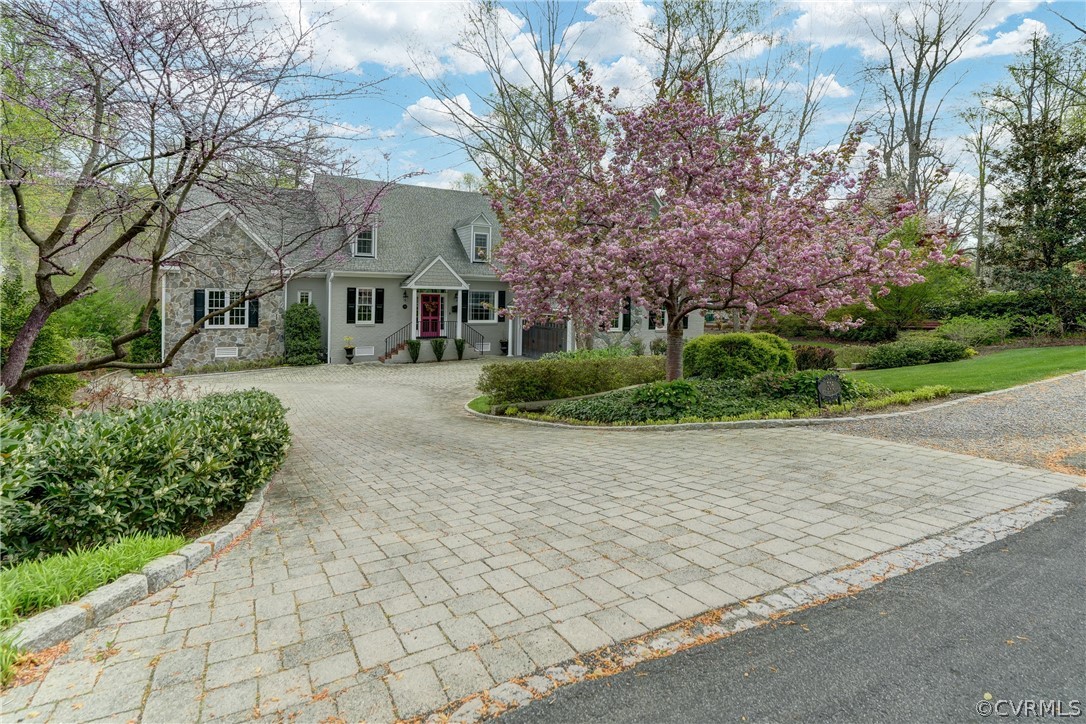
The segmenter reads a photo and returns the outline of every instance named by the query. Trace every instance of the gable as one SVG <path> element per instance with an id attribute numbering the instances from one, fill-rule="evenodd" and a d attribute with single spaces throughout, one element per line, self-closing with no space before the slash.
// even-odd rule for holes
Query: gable
<path id="1" fill-rule="evenodd" d="M 445 261 L 442 257 L 438 256 L 420 267 L 401 287 L 406 288 L 422 289 L 431 288 L 447 289 L 452 288 L 467 290 L 468 286 L 464 281 Z"/>

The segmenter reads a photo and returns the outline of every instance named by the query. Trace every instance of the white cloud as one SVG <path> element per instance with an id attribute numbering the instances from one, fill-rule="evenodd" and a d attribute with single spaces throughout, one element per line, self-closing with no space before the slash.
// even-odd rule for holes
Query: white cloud
<path id="1" fill-rule="evenodd" d="M 459 128 L 456 118 L 461 117 L 465 119 L 470 117 L 472 112 L 470 99 L 462 93 L 445 101 L 428 96 L 424 96 L 414 103 L 407 107 L 403 115 L 403 124 L 407 126 L 415 125 L 422 135 L 456 136 Z"/>
<path id="2" fill-rule="evenodd" d="M 994 38 L 989 39 L 983 36 L 974 36 L 963 52 L 962 59 L 978 58 L 1016 54 L 1029 48 L 1031 40 L 1034 36 L 1044 37 L 1049 34 L 1047 27 L 1043 22 L 1026 17 L 1016 29 L 1006 32 L 997 32 Z"/>
<path id="3" fill-rule="evenodd" d="M 836 78 L 836 74 L 827 74 L 818 73 L 807 85 L 797 82 L 788 83 L 785 89 L 792 93 L 801 94 L 806 92 L 809 87 L 812 98 L 817 99 L 827 98 L 836 99 L 847 98 L 854 95 L 854 91 L 850 88 L 839 83 Z"/>
<path id="4" fill-rule="evenodd" d="M 867 58 L 879 58 L 885 52 L 872 36 L 871 29 L 889 28 L 895 14 L 906 15 L 917 5 L 898 2 L 871 2 L 867 0 L 813 0 L 792 3 L 802 11 L 791 24 L 790 37 L 793 41 L 824 48 L 843 46 L 857 49 Z M 1007 32 L 997 32 L 993 39 L 989 33 L 1004 24 L 1010 18 L 1033 10 L 1041 4 L 1041 0 L 997 0 L 977 27 L 978 31 L 966 41 L 963 59 L 1013 54 L 1020 51 L 1032 33 L 1039 30 L 1047 34 L 1044 23 L 1026 18 L 1017 29 Z M 959 7 L 951 11 L 958 14 L 960 23 L 970 22 L 975 18 L 981 5 L 963 0 Z M 925 22 L 935 22 L 934 12 Z"/>

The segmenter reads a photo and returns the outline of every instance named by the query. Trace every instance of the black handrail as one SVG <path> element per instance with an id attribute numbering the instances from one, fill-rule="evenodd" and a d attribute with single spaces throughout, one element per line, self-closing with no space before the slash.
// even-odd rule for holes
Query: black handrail
<path id="1" fill-rule="evenodd" d="M 385 342 L 386 346 L 385 356 L 387 357 L 393 353 L 391 352 L 410 338 L 411 324 L 410 322 L 387 337 Z"/>
<path id="2" fill-rule="evenodd" d="M 462 325 L 465 341 L 478 351 L 481 352 L 479 348 L 481 344 L 485 341 L 484 335 L 474 328 L 465 323 Z"/>

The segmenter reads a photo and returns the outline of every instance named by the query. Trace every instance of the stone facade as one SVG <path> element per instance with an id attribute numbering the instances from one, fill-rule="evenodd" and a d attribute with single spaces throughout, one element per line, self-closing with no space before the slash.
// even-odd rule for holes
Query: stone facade
<path id="1" fill-rule="evenodd" d="M 194 321 L 196 292 L 211 289 L 232 291 L 267 286 L 275 265 L 266 251 L 236 223 L 225 219 L 202 238 L 200 244 L 178 254 L 177 261 L 164 276 L 163 302 L 164 342 L 167 350 L 185 333 Z M 282 320 L 284 307 L 284 292 L 275 291 L 260 298 L 257 305 L 251 305 L 249 315 L 255 311 L 258 319 L 256 326 L 218 328 L 206 327 L 184 345 L 173 361 L 173 370 L 187 370 L 219 362 L 236 360 L 249 361 L 281 357 L 284 353 Z M 236 356 L 216 356 L 216 350 L 231 353 L 236 348 Z"/>

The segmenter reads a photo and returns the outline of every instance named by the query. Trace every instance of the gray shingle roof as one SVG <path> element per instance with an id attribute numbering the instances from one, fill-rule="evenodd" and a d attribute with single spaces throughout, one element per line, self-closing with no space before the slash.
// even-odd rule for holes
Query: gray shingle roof
<path id="1" fill-rule="evenodd" d="M 376 227 L 376 258 L 345 257 L 329 263 L 326 267 L 334 270 L 380 272 L 408 276 L 414 272 L 425 262 L 440 255 L 458 275 L 494 277 L 490 264 L 472 263 L 454 231 L 458 223 L 466 218 L 470 222 L 482 214 L 495 230 L 492 245 L 497 242 L 497 223 L 488 198 L 479 193 L 449 190 L 395 183 L 381 197 Z M 365 196 L 367 192 L 380 187 L 381 182 L 341 177 L 320 176 L 313 182 L 319 208 L 322 197 Z"/>
<path id="2" fill-rule="evenodd" d="M 382 194 L 376 219 L 375 258 L 352 257 L 349 248 L 320 265 L 319 270 L 354 271 L 409 276 L 430 260 L 440 255 L 458 275 L 470 277 L 495 277 L 490 264 L 472 262 L 455 232 L 456 226 L 470 223 L 481 215 L 491 224 L 494 236 L 492 246 L 498 242 L 498 226 L 488 198 L 478 193 L 392 183 Z M 246 203 L 229 205 L 219 202 L 207 191 L 199 191 L 193 198 L 193 211 L 185 217 L 177 235 L 178 244 L 189 239 L 228 208 L 271 248 L 296 247 L 298 239 L 307 239 L 306 245 L 288 256 L 288 264 L 295 266 L 323 255 L 343 241 L 346 231 L 338 227 L 311 238 L 314 229 L 332 225 L 344 203 L 360 203 L 387 184 L 377 181 L 344 177 L 316 176 L 312 189 L 247 189 Z"/>

